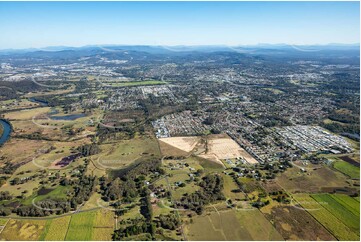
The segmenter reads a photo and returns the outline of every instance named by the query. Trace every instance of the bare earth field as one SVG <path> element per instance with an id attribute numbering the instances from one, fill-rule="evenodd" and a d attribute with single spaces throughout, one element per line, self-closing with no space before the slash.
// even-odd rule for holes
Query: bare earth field
<path id="1" fill-rule="evenodd" d="M 190 136 L 192 137 L 178 137 L 160 138 L 159 140 L 176 148 L 179 149 L 188 153 L 192 151 L 195 147 L 198 142 L 199 142 L 200 138 L 195 136 Z"/>
<path id="2" fill-rule="evenodd" d="M 169 156 L 180 157 L 184 157 L 189 155 L 189 153 L 185 151 L 175 147 L 163 141 L 159 140 L 158 139 L 159 146 L 162 156 Z"/>
<path id="3" fill-rule="evenodd" d="M 258 162 L 232 139 L 226 135 L 212 135 L 208 140 L 208 149 L 205 155 L 200 155 L 200 156 L 207 159 L 214 159 L 219 162 L 220 162 L 221 159 L 230 159 L 234 158 L 243 157 L 248 163 L 253 164 L 257 164 Z"/>

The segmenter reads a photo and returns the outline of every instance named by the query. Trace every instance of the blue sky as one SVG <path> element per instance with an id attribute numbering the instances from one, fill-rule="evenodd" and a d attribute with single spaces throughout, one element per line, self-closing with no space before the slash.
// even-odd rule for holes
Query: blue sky
<path id="1" fill-rule="evenodd" d="M 97 44 L 166 45 L 241 45 L 264 43 L 311 44 L 344 43 L 359 43 L 360 29 L 360 9 L 359 2 L 0 2 L 0 49 L 54 46 L 64 45 L 69 46 L 80 46 Z"/>

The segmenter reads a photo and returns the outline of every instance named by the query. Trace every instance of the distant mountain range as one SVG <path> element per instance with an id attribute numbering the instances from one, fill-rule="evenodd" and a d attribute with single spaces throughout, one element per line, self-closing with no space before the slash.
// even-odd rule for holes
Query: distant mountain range
<path id="1" fill-rule="evenodd" d="M 132 51 L 145 52 L 153 54 L 169 54 L 173 52 L 216 52 L 220 51 L 237 52 L 242 52 L 247 53 L 256 51 L 275 50 L 297 50 L 310 51 L 333 50 L 360 50 L 360 44 L 339 44 L 318 45 L 301 45 L 279 44 L 268 44 L 246 45 L 235 46 L 217 45 L 191 46 L 182 45 L 172 46 L 163 46 L 141 45 L 91 45 L 80 47 L 58 46 L 52 46 L 41 48 L 15 49 L 4 49 L 0 50 L 0 54 L 14 54 L 18 53 L 41 52 L 76 51 L 110 51 L 108 52 L 117 51 Z"/>

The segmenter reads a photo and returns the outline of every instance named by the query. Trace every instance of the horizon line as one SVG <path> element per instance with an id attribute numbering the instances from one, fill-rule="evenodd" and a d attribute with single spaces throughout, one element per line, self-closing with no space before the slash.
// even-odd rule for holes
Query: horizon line
<path id="1" fill-rule="evenodd" d="M 108 47 L 115 46 L 113 47 L 120 46 L 136 46 L 159 47 L 246 47 L 269 46 L 277 46 L 281 45 L 293 47 L 291 46 L 304 46 L 302 47 L 311 46 L 356 46 L 360 47 L 360 42 L 356 43 L 326 43 L 322 44 L 318 43 L 310 44 L 299 44 L 277 43 L 268 43 L 246 44 L 231 45 L 225 44 L 182 44 L 170 45 L 148 44 L 96 44 L 78 45 L 80 46 L 74 45 L 51 45 L 40 47 L 32 47 L 14 48 L 10 48 L 0 49 L 0 51 L 13 50 L 29 50 L 33 49 L 36 50 L 40 50 L 50 48 L 62 47 L 65 48 L 73 48 L 96 47 L 102 47 L 106 46 Z M 49 49 L 45 51 L 50 51 Z"/>

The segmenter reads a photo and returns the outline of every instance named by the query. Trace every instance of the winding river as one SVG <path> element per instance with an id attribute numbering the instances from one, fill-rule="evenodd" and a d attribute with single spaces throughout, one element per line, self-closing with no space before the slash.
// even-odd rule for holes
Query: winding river
<path id="1" fill-rule="evenodd" d="M 12 129 L 10 124 L 4 120 L 0 119 L 1 132 L 0 135 L 0 146 L 1 146 L 9 139 Z"/>

